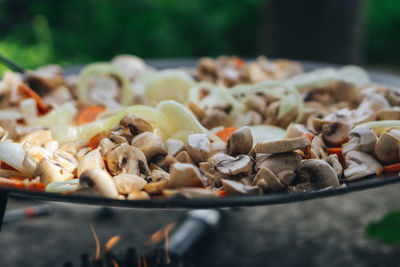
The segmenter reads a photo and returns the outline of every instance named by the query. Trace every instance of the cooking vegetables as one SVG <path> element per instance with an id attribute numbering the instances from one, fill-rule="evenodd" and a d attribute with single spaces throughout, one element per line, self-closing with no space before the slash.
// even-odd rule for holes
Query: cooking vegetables
<path id="1" fill-rule="evenodd" d="M 264 57 L 248 62 L 236 57 L 202 58 L 196 69 L 155 70 L 135 56 L 124 55 L 116 57 L 109 63 L 95 63 L 84 68 L 78 76 L 63 77 L 60 71 L 54 74 L 58 83 L 37 93 L 27 86 L 19 74 L 8 73 L 0 83 L 0 187 L 56 193 L 85 194 L 118 199 L 137 200 L 165 197 L 218 197 L 320 190 L 369 176 L 400 172 L 400 120 L 385 120 L 399 118 L 400 93 L 393 89 L 373 84 L 364 70 L 355 66 L 347 66 L 339 69 L 327 68 L 301 74 L 301 64 L 284 60 L 269 60 Z"/>

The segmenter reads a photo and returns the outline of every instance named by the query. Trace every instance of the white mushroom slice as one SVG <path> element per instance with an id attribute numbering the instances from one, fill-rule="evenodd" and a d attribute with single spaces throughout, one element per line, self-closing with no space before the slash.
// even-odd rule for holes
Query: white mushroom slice
<path id="1" fill-rule="evenodd" d="M 36 168 L 34 173 L 34 177 L 40 177 L 40 181 L 45 184 L 48 184 L 52 182 L 57 182 L 66 181 L 74 178 L 74 175 L 70 172 L 65 169 L 60 165 L 45 158 L 41 160 Z"/>
<path id="2" fill-rule="evenodd" d="M 252 162 L 250 157 L 246 155 L 239 155 L 239 156 L 233 159 L 234 160 L 227 159 L 229 160 L 224 160 L 215 165 L 215 168 L 221 173 L 227 175 L 236 175 L 242 173 L 248 175 L 250 175 L 252 170 Z"/>
<path id="3" fill-rule="evenodd" d="M 337 146 L 342 144 L 348 140 L 348 136 L 350 131 L 352 127 L 350 124 L 344 122 L 336 121 L 335 122 L 323 120 L 315 118 L 312 121 L 313 127 L 316 132 L 321 133 L 322 133 L 324 141 L 329 145 L 333 146 Z"/>
<path id="4" fill-rule="evenodd" d="M 151 173 L 151 181 L 154 182 L 165 180 L 169 180 L 170 178 L 170 174 L 167 172 L 161 169 L 153 169 Z"/>
<path id="5" fill-rule="evenodd" d="M 257 153 L 262 153 L 271 154 L 282 153 L 304 148 L 311 146 L 311 144 L 308 138 L 309 137 L 304 136 L 303 137 L 299 137 L 290 139 L 281 140 L 269 142 L 261 142 L 256 144 L 253 150 Z"/>
<path id="6" fill-rule="evenodd" d="M 37 166 L 39 162 L 43 159 L 47 159 L 49 160 L 52 156 L 52 154 L 47 150 L 42 147 L 38 146 L 32 146 L 26 148 L 26 153 L 23 162 L 23 166 L 33 172 Z"/>
<path id="7" fill-rule="evenodd" d="M 262 167 L 258 172 L 254 179 L 252 183 L 253 187 L 255 185 L 261 188 L 265 191 L 266 190 L 268 190 L 272 192 L 277 192 L 282 191 L 285 187 L 285 186 L 273 172 L 268 169 L 264 167 Z"/>
<path id="8" fill-rule="evenodd" d="M 264 97 L 253 94 L 252 94 L 248 96 L 245 102 L 246 105 L 248 109 L 253 110 L 261 114 L 263 114 L 266 108 L 266 101 L 264 98 Z"/>
<path id="9" fill-rule="evenodd" d="M 38 130 L 24 136 L 24 137 L 20 139 L 20 142 L 23 143 L 27 142 L 31 144 L 32 145 L 40 146 L 44 147 L 49 143 L 54 141 L 52 137 L 51 132 L 48 130 Z"/>
<path id="10" fill-rule="evenodd" d="M 312 132 L 305 126 L 301 124 L 293 124 L 293 123 L 289 125 L 286 132 L 286 138 L 290 139 L 291 138 L 301 137 L 307 134 Z"/>
<path id="11" fill-rule="evenodd" d="M 79 178 L 81 174 L 87 170 L 92 169 L 105 169 L 105 165 L 102 157 L 101 154 L 98 149 L 95 149 L 83 156 L 79 163 L 77 170 L 77 175 Z"/>
<path id="12" fill-rule="evenodd" d="M 150 197 L 148 193 L 144 191 L 134 191 L 130 193 L 127 198 L 129 200 L 146 200 L 150 199 Z"/>
<path id="13" fill-rule="evenodd" d="M 192 158 L 190 156 L 186 151 L 181 151 L 175 158 L 177 161 L 183 163 L 187 163 L 194 164 L 194 162 Z"/>
<path id="14" fill-rule="evenodd" d="M 133 136 L 135 136 L 141 133 L 146 132 L 153 132 L 153 128 L 150 122 L 148 121 L 144 118 L 138 115 L 134 114 L 129 114 L 122 118 L 120 122 L 120 126 L 129 130 L 129 133 Z"/>
<path id="15" fill-rule="evenodd" d="M 253 144 L 253 140 L 252 133 L 249 127 L 248 126 L 244 126 L 232 133 L 227 142 L 227 146 L 228 152 L 229 155 L 236 156 L 242 154 L 248 154 L 249 152 L 252 148 Z"/>
<path id="16" fill-rule="evenodd" d="M 83 148 L 76 153 L 76 157 L 78 161 L 81 161 L 84 156 L 92 150 L 92 148 L 88 147 L 84 147 L 86 148 Z"/>
<path id="17" fill-rule="evenodd" d="M 377 141 L 377 137 L 373 129 L 368 126 L 364 125 L 365 126 L 360 126 L 356 127 L 352 130 L 349 132 L 349 136 L 350 140 L 342 145 L 342 151 L 343 155 L 346 155 L 349 151 L 354 150 L 356 150 L 361 151 L 369 153 L 374 151 L 375 145 Z"/>
<path id="18" fill-rule="evenodd" d="M 206 161 L 210 154 L 210 141 L 207 135 L 205 134 L 193 134 L 189 135 L 187 140 L 186 149 L 189 154 L 196 163 L 198 163 Z"/>
<path id="19" fill-rule="evenodd" d="M 377 113 L 377 120 L 400 120 L 400 109 L 398 108 L 394 108 L 390 109 L 386 109 L 378 110 Z"/>
<path id="20" fill-rule="evenodd" d="M 314 159 L 308 159 L 310 160 L 305 160 L 298 165 L 296 172 L 298 176 L 301 181 L 310 182 L 317 188 L 315 189 L 321 189 L 332 186 L 336 187 L 341 186 L 338 179 L 337 174 L 333 168 L 326 162 L 322 160 Z"/>
<path id="21" fill-rule="evenodd" d="M 251 186 L 240 183 L 235 181 L 224 179 L 222 179 L 222 181 L 223 187 L 227 194 L 228 195 L 253 195 L 258 194 L 260 193 L 260 189 L 256 186 Z"/>
<path id="22" fill-rule="evenodd" d="M 194 165 L 185 163 L 174 163 L 170 168 L 170 177 L 169 186 L 170 188 L 191 187 L 204 187 L 203 180 L 200 171 Z"/>
<path id="23" fill-rule="evenodd" d="M 206 188 L 192 187 L 183 187 L 185 188 L 173 189 L 164 189 L 162 192 L 163 196 L 167 197 L 171 197 L 182 196 L 189 199 L 194 198 L 210 198 L 217 197 L 219 196 L 218 191 L 214 190 L 204 189 Z"/>
<path id="24" fill-rule="evenodd" d="M 376 156 L 381 162 L 386 163 L 393 163 L 398 161 L 399 159 L 399 155 L 400 139 L 388 132 L 383 132 L 376 143 L 375 148 L 375 154 Z"/>
<path id="25" fill-rule="evenodd" d="M 350 181 L 362 178 L 372 174 L 375 174 L 381 172 L 382 166 L 377 160 L 367 153 L 353 150 L 347 153 L 345 157 L 346 164 L 346 168 L 344 171 L 344 177 Z"/>
<path id="26" fill-rule="evenodd" d="M 84 148 L 87 147 L 88 143 L 88 141 L 86 140 L 79 140 L 75 141 L 63 144 L 60 148 L 61 149 L 72 154 L 72 155 L 76 156 L 79 151 Z"/>
<path id="27" fill-rule="evenodd" d="M 106 156 L 108 152 L 117 147 L 117 144 L 109 139 L 107 138 L 103 138 L 99 143 L 99 144 L 98 148 L 102 156 Z"/>
<path id="28" fill-rule="evenodd" d="M 119 135 L 119 133 L 115 134 L 112 134 L 108 137 L 110 140 L 111 141 L 116 144 L 116 145 L 125 143 L 127 144 L 129 143 L 126 137 Z M 111 133 L 113 133 L 112 130 Z"/>
<path id="29" fill-rule="evenodd" d="M 280 175 L 287 175 L 287 171 L 293 171 L 296 169 L 302 158 L 298 153 L 292 152 L 283 153 L 268 155 L 262 155 L 257 154 L 256 159 L 256 164 L 255 169 L 257 171 L 264 167 L 270 170 L 279 177 L 280 173 L 283 173 Z"/>
<path id="30" fill-rule="evenodd" d="M 58 163 L 71 173 L 75 173 L 76 170 L 79 164 L 76 158 L 71 154 L 63 150 L 58 149 L 53 155 L 53 160 Z"/>
<path id="31" fill-rule="evenodd" d="M 181 140 L 171 139 L 167 139 L 166 142 L 168 154 L 169 155 L 173 157 L 175 157 L 177 154 L 185 149 L 185 144 Z"/>
<path id="32" fill-rule="evenodd" d="M 133 81 L 137 78 L 144 72 L 146 71 L 146 66 L 145 62 L 141 59 L 135 56 L 131 55 L 120 55 L 115 57 L 114 57 L 111 62 L 114 65 L 121 69 L 130 80 Z"/>
<path id="33" fill-rule="evenodd" d="M 111 198 L 117 199 L 119 195 L 115 184 L 108 172 L 104 170 L 98 169 L 90 169 L 83 172 L 79 178 L 79 184 L 77 192 L 89 193 L 89 194 L 101 196 Z"/>
<path id="34" fill-rule="evenodd" d="M 339 163 L 338 155 L 336 154 L 330 154 L 329 156 L 323 159 L 325 161 L 334 169 L 339 179 L 340 177 L 341 179 L 343 172 L 343 168 L 340 162 Z"/>
<path id="35" fill-rule="evenodd" d="M 207 160 L 208 162 L 214 165 L 216 165 L 221 162 L 225 160 L 234 160 L 235 158 L 223 153 L 216 153 Z"/>
<path id="36" fill-rule="evenodd" d="M 159 155 L 166 155 L 167 153 L 167 149 L 163 142 L 162 138 L 158 135 L 150 132 L 144 132 L 134 137 L 131 142 L 131 145 L 139 149 L 143 152 L 146 157 L 147 161 L 150 161 L 154 156 Z"/>
<path id="37" fill-rule="evenodd" d="M 130 194 L 131 192 L 140 190 L 144 188 L 144 187 L 147 183 L 142 177 L 132 174 L 120 174 L 118 175 L 113 177 L 113 180 L 120 194 Z"/>
<path id="38" fill-rule="evenodd" d="M 320 135 L 316 135 L 313 137 L 312 144 L 312 148 L 318 157 L 319 158 L 324 158 L 327 156 L 328 156 L 327 148 L 321 136 Z"/>
<path id="39" fill-rule="evenodd" d="M 110 171 L 114 176 L 121 173 L 126 173 L 138 175 L 143 174 L 147 176 L 149 174 L 149 170 L 145 156 L 141 150 L 127 144 L 122 144 L 111 151 L 107 155 L 107 164 Z"/>
<path id="40" fill-rule="evenodd" d="M 213 141 L 215 142 L 211 142 L 210 149 L 210 157 L 215 154 L 220 153 L 226 153 L 227 151 L 227 145 L 222 141 Z"/>

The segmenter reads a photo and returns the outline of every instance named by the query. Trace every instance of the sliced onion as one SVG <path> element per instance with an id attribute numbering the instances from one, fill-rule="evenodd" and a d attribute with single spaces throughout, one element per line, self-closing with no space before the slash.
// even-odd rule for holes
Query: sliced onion
<path id="1" fill-rule="evenodd" d="M 23 144 L 19 143 L 5 142 L 1 142 L 0 145 L 0 161 L 3 161 L 17 170 L 26 175 L 30 176 L 34 173 L 28 168 L 24 167 L 23 163 L 25 158 L 26 152 L 23 148 Z"/>
<path id="2" fill-rule="evenodd" d="M 356 127 L 364 125 L 371 127 L 375 132 L 378 135 L 382 134 L 383 132 L 387 131 L 392 128 L 400 128 L 400 120 L 383 120 L 381 121 L 371 121 L 362 123 L 357 125 Z"/>
<path id="3" fill-rule="evenodd" d="M 268 125 L 255 125 L 253 126 L 249 126 L 251 130 L 253 137 L 253 143 L 254 145 L 259 142 L 268 142 L 273 141 L 280 140 L 285 138 L 286 132 L 285 130 L 279 127 Z"/>
<path id="4" fill-rule="evenodd" d="M 47 185 L 45 190 L 46 192 L 55 193 L 64 193 L 73 191 L 77 190 L 79 183 L 79 179 L 73 179 L 71 180 L 58 182 L 54 182 L 50 183 Z"/>
<path id="5" fill-rule="evenodd" d="M 55 108 L 45 115 L 42 116 L 37 119 L 30 124 L 29 126 L 37 126 L 48 127 L 56 125 L 70 125 L 76 116 L 78 112 L 78 111 L 73 102 L 67 102 L 60 106 L 55 107 Z"/>
<path id="6" fill-rule="evenodd" d="M 20 103 L 20 108 L 25 120 L 29 126 L 30 125 L 38 118 L 38 113 L 36 101 L 32 98 L 27 98 L 29 99 L 22 100 Z"/>

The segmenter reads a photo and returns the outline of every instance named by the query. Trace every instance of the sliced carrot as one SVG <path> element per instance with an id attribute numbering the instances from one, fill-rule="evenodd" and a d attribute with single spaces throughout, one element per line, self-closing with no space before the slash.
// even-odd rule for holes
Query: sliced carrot
<path id="1" fill-rule="evenodd" d="M 17 171 L 17 170 L 5 162 L 3 160 L 0 165 L 1 170 L 2 169 L 9 170 Z"/>
<path id="2" fill-rule="evenodd" d="M 311 157 L 311 146 L 309 146 L 303 149 L 302 150 L 303 154 L 303 158 L 306 159 L 310 159 Z M 313 137 L 314 136 L 310 133 L 308 133 L 304 135 L 307 136 L 310 142 L 311 143 L 312 143 Z"/>
<path id="3" fill-rule="evenodd" d="M 202 99 L 208 95 L 209 95 L 209 92 L 203 89 L 201 89 L 200 92 L 200 99 Z"/>
<path id="4" fill-rule="evenodd" d="M 226 144 L 228 140 L 232 134 L 234 132 L 239 129 L 236 127 L 227 127 L 229 128 L 224 128 L 224 129 L 217 132 L 216 135 L 222 140 L 223 140 Z"/>
<path id="5" fill-rule="evenodd" d="M 77 121 L 79 125 L 81 125 L 94 121 L 97 117 L 100 114 L 105 111 L 105 107 L 101 106 L 89 106 L 84 108 L 78 113 L 77 117 Z"/>
<path id="6" fill-rule="evenodd" d="M 400 172 L 400 163 L 394 163 L 396 164 L 388 165 L 383 167 L 384 172 Z"/>
<path id="7" fill-rule="evenodd" d="M 31 190 L 40 192 L 45 191 L 46 187 L 46 185 L 40 182 L 35 182 L 33 183 L 29 183 L 26 188 Z"/>
<path id="8" fill-rule="evenodd" d="M 235 60 L 235 64 L 237 68 L 242 68 L 244 66 L 245 62 L 244 60 L 238 57 L 237 57 L 233 60 Z"/>
<path id="9" fill-rule="evenodd" d="M 344 168 L 345 165 L 345 160 L 342 153 L 342 148 L 340 147 L 328 147 L 327 150 L 328 154 L 335 154 L 339 157 L 338 158 L 339 161 Z"/>
<path id="10" fill-rule="evenodd" d="M 23 181 L 13 180 L 6 178 L 1 178 L 0 176 L 0 187 L 7 188 L 25 188 L 25 185 Z"/>
<path id="11" fill-rule="evenodd" d="M 37 93 L 30 88 L 24 84 L 19 84 L 18 87 L 18 91 L 26 98 L 32 98 L 35 100 L 39 114 L 42 115 L 46 114 L 51 109 Z"/>
<path id="12" fill-rule="evenodd" d="M 228 194 L 227 193 L 225 190 L 222 190 L 218 191 L 219 198 L 220 197 L 224 197 Z"/>
<path id="13" fill-rule="evenodd" d="M 100 142 L 100 137 L 99 139 L 100 134 L 97 134 L 95 135 L 90 139 L 88 143 L 88 147 L 89 147 L 93 149 L 97 148 Z"/>

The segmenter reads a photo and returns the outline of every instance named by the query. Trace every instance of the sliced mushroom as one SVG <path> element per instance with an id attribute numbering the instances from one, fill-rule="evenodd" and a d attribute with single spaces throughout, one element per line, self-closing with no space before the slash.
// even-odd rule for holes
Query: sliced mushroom
<path id="1" fill-rule="evenodd" d="M 352 127 L 350 124 L 344 122 L 336 121 L 335 122 L 314 118 L 312 121 L 313 127 L 316 132 L 321 133 L 322 133 L 324 141 L 329 145 L 336 146 L 340 145 L 342 144 L 348 140 L 348 135 Z"/>
<path id="2" fill-rule="evenodd" d="M 134 191 L 130 193 L 127 198 L 129 200 L 145 200 L 150 199 L 150 197 L 148 193 L 144 191 Z"/>
<path id="3" fill-rule="evenodd" d="M 394 108 L 390 109 L 386 109 L 378 110 L 377 113 L 377 120 L 400 120 L 400 109 L 398 108 Z"/>
<path id="4" fill-rule="evenodd" d="M 77 192 L 82 192 L 105 197 L 117 199 L 119 196 L 117 188 L 114 182 L 108 172 L 101 169 L 89 169 L 82 173 L 79 177 L 79 184 Z"/>
<path id="5" fill-rule="evenodd" d="M 261 188 L 265 191 L 277 192 L 281 191 L 285 189 L 285 186 L 273 172 L 268 169 L 264 167 L 262 167 L 258 172 L 254 179 L 251 185 L 255 185 Z"/>
<path id="6" fill-rule="evenodd" d="M 210 129 L 218 126 L 222 126 L 226 127 L 232 124 L 229 117 L 227 113 L 219 109 L 213 109 L 210 113 L 205 116 L 201 121 L 201 124 L 208 129 Z"/>
<path id="7" fill-rule="evenodd" d="M 67 170 L 72 173 L 75 173 L 79 164 L 76 158 L 70 153 L 60 149 L 53 154 L 53 160 L 60 164 L 62 166 Z"/>
<path id="8" fill-rule="evenodd" d="M 168 154 L 169 155 L 173 157 L 175 157 L 177 154 L 185 149 L 185 143 L 180 140 L 171 139 L 167 139 L 166 142 Z"/>
<path id="9" fill-rule="evenodd" d="M 66 181 L 74 178 L 74 175 L 70 172 L 57 163 L 44 158 L 44 159 L 41 160 L 36 168 L 34 173 L 34 177 L 40 177 L 40 181 L 45 184 L 48 184 L 52 182 L 57 182 Z"/>
<path id="10" fill-rule="evenodd" d="M 140 190 L 144 188 L 144 187 L 147 183 L 142 177 L 132 174 L 120 174 L 112 178 L 120 194 L 130 194 L 131 192 Z"/>
<path id="11" fill-rule="evenodd" d="M 312 149 L 316 154 L 318 157 L 319 158 L 324 158 L 327 156 L 328 156 L 327 148 L 321 136 L 322 135 L 316 135 L 313 137 L 312 144 Z"/>
<path id="12" fill-rule="evenodd" d="M 153 169 L 151 173 L 151 180 L 152 182 L 156 182 L 166 180 L 170 180 L 170 174 L 162 169 Z"/>
<path id="13" fill-rule="evenodd" d="M 78 161 L 81 161 L 84 156 L 92 150 L 92 148 L 88 147 L 84 147 L 86 148 L 83 148 L 77 152 L 76 157 Z"/>
<path id="14" fill-rule="evenodd" d="M 273 154 L 280 153 L 289 152 L 294 150 L 299 149 L 305 148 L 311 146 L 311 144 L 307 136 L 303 136 L 301 137 L 294 138 L 288 139 L 269 142 L 260 142 L 255 145 L 254 150 L 257 153 Z"/>
<path id="15" fill-rule="evenodd" d="M 38 146 L 31 146 L 27 144 L 29 143 L 24 143 L 23 147 L 26 151 L 22 165 L 33 172 L 34 171 L 38 164 L 42 159 L 49 159 L 49 161 L 52 157 L 52 153 L 45 149 L 45 148 Z"/>
<path id="16" fill-rule="evenodd" d="M 258 95 L 252 94 L 247 98 L 245 103 L 248 109 L 253 110 L 261 114 L 263 114 L 265 110 L 266 106 L 266 102 L 264 98 L 263 97 Z"/>
<path id="17" fill-rule="evenodd" d="M 174 163 L 170 168 L 170 177 L 169 186 L 170 188 L 191 187 L 204 187 L 203 180 L 200 172 L 194 165 L 185 163 Z"/>
<path id="18" fill-rule="evenodd" d="M 159 135 L 149 132 L 144 132 L 134 137 L 131 142 L 131 145 L 141 150 L 146 157 L 147 161 L 150 161 L 154 156 L 159 155 L 166 155 L 167 153 L 167 149 L 162 139 Z"/>
<path id="19" fill-rule="evenodd" d="M 153 128 L 150 122 L 148 121 L 144 118 L 138 115 L 134 114 L 129 114 L 127 115 L 121 119 L 120 124 L 120 128 L 121 126 L 124 130 L 127 129 L 126 134 L 130 134 L 131 136 L 135 136 L 141 133 L 146 132 L 153 132 Z"/>
<path id="20" fill-rule="evenodd" d="M 332 186 L 336 187 L 340 186 L 339 180 L 335 171 L 328 163 L 322 160 L 314 159 L 304 160 L 304 161 L 300 163 L 296 170 L 296 172 L 300 180 L 306 182 L 311 182 L 318 189 L 320 189 Z"/>
<path id="21" fill-rule="evenodd" d="M 325 160 L 335 171 L 339 179 L 340 178 L 342 177 L 343 169 L 343 168 L 340 162 L 339 163 L 338 155 L 336 154 L 330 154 L 328 157 L 324 158 L 324 162 Z"/>
<path id="22" fill-rule="evenodd" d="M 138 175 L 143 174 L 148 177 L 149 170 L 145 156 L 141 150 L 127 144 L 122 144 L 111 151 L 107 155 L 107 165 L 110 171 L 113 175 L 117 175 L 121 173 L 125 173 Z"/>
<path id="23" fill-rule="evenodd" d="M 345 178 L 350 181 L 362 178 L 372 174 L 380 173 L 382 166 L 375 158 L 368 154 L 364 152 L 354 150 L 347 153 L 345 157 L 346 167 L 343 173 Z"/>
<path id="24" fill-rule="evenodd" d="M 377 141 L 377 137 L 375 133 L 371 127 L 363 125 L 365 126 L 360 126 L 356 127 L 352 130 L 349 133 L 349 141 L 346 143 L 342 144 L 342 151 L 343 155 L 346 155 L 349 151 L 354 150 L 362 151 L 365 152 L 369 153 L 374 151 L 375 145 Z"/>
<path id="25" fill-rule="evenodd" d="M 398 161 L 399 159 L 399 155 L 400 139 L 388 132 L 383 132 L 376 143 L 375 148 L 375 154 L 376 156 L 381 162 L 386 163 L 393 163 Z"/>
<path id="26" fill-rule="evenodd" d="M 31 144 L 31 145 L 35 145 L 43 147 L 53 152 L 57 149 L 58 149 L 58 142 L 54 140 L 53 139 L 50 131 L 48 130 L 38 130 L 24 136 L 24 137 L 20 139 L 20 142 L 23 143 L 27 142 Z"/>
<path id="27" fill-rule="evenodd" d="M 206 161 L 210 154 L 210 141 L 207 135 L 205 134 L 192 134 L 188 136 L 186 147 L 186 150 L 195 162 L 198 163 Z"/>
<path id="28" fill-rule="evenodd" d="M 246 155 L 240 155 L 236 157 L 237 158 L 224 160 L 215 165 L 216 170 L 225 175 L 234 175 L 243 174 L 247 176 L 251 174 L 252 170 L 252 162 L 250 157 Z"/>
<path id="29" fill-rule="evenodd" d="M 103 138 L 99 143 L 99 144 L 98 148 L 101 154 L 101 155 L 105 157 L 109 151 L 110 151 L 119 145 L 112 141 L 108 138 Z"/>
<path id="30" fill-rule="evenodd" d="M 222 181 L 223 187 L 227 194 L 228 195 L 251 195 L 260 194 L 260 189 L 256 186 L 251 186 L 240 183 L 235 181 L 224 179 L 222 179 Z"/>
<path id="31" fill-rule="evenodd" d="M 144 190 L 149 194 L 153 195 L 157 194 L 161 194 L 163 191 L 163 190 L 167 188 L 169 184 L 169 181 L 167 180 L 159 180 L 161 181 L 151 182 L 149 183 L 144 186 Z"/>
<path id="32" fill-rule="evenodd" d="M 251 130 L 248 126 L 244 126 L 232 133 L 227 142 L 227 146 L 228 152 L 229 155 L 236 156 L 242 154 L 248 154 L 251 149 L 252 149 L 253 143 L 253 139 L 252 135 Z"/>
<path id="33" fill-rule="evenodd" d="M 215 142 L 211 142 L 210 149 L 210 154 L 209 152 L 210 157 L 215 154 L 220 153 L 226 153 L 227 151 L 227 145 L 222 141 L 213 141 Z"/>
<path id="34" fill-rule="evenodd" d="M 194 162 L 190 155 L 185 151 L 181 151 L 175 158 L 178 162 L 185 163 L 195 164 L 194 163 Z"/>
<path id="35" fill-rule="evenodd" d="M 86 140 L 79 140 L 75 141 L 63 144 L 60 148 L 61 149 L 72 154 L 72 155 L 76 156 L 79 151 L 84 148 L 87 147 L 88 143 L 88 141 Z"/>
<path id="36" fill-rule="evenodd" d="M 83 156 L 79 163 L 79 165 L 77 169 L 77 175 L 79 178 L 81 174 L 85 171 L 91 169 L 105 169 L 105 165 L 102 157 L 101 154 L 98 149 L 95 149 Z"/>
<path id="37" fill-rule="evenodd" d="M 119 132 L 117 132 L 114 134 L 113 135 L 113 131 L 111 131 L 112 134 L 108 137 L 110 141 L 114 142 L 112 143 L 119 145 L 117 144 L 122 144 L 124 143 L 129 144 L 128 139 L 132 139 L 127 137 L 126 137 L 119 134 Z"/>
<path id="38" fill-rule="evenodd" d="M 286 137 L 289 139 L 299 137 L 301 137 L 307 134 L 312 132 L 305 126 L 301 124 L 293 124 L 293 123 L 289 125 L 286 132 Z"/>
<path id="39" fill-rule="evenodd" d="M 234 160 L 235 158 L 226 154 L 222 153 L 216 153 L 207 160 L 208 162 L 214 164 L 212 165 L 216 165 L 225 160 Z"/>
<path id="40" fill-rule="evenodd" d="M 177 197 L 179 196 L 190 199 L 193 198 L 212 198 L 217 197 L 219 196 L 218 192 L 219 191 L 202 188 L 196 187 L 183 187 L 185 188 L 173 189 L 164 189 L 162 192 L 163 196 L 168 198 L 173 197 Z"/>

